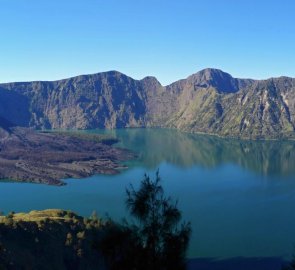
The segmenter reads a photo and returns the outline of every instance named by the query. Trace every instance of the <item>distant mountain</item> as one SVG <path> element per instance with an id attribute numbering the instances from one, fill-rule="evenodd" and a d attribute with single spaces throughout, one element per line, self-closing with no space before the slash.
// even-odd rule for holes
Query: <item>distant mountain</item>
<path id="1" fill-rule="evenodd" d="M 183 131 L 207 133 L 223 136 L 250 139 L 258 139 L 295 138 L 295 79 L 286 77 L 274 78 L 265 80 L 238 79 L 220 70 L 214 69 L 205 69 L 184 79 L 163 87 L 154 77 L 147 77 L 141 80 L 135 80 L 121 73 L 114 71 L 76 77 L 58 81 L 48 82 L 32 82 L 0 84 L 0 117 L 15 125 L 43 129 L 54 129 L 58 128 L 75 129 L 142 127 L 163 127 L 176 128 Z"/>

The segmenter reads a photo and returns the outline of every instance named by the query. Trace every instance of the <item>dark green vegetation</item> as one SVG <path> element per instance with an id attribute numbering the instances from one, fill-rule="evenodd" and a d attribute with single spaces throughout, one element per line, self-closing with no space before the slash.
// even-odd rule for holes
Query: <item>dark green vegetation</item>
<path id="1" fill-rule="evenodd" d="M 295 255 L 293 255 L 293 257 L 291 261 L 290 260 L 289 264 L 287 264 L 281 268 L 283 269 L 281 270 L 294 270 L 295 268 Z"/>
<path id="2" fill-rule="evenodd" d="M 106 241 L 107 250 L 111 252 L 107 253 L 109 269 L 135 269 L 146 270 L 153 269 L 178 270 L 186 268 L 185 256 L 188 246 L 191 227 L 189 223 L 184 223 L 179 226 L 181 219 L 181 213 L 177 207 L 177 203 L 172 201 L 172 199 L 164 196 L 163 188 L 160 184 L 159 174 L 157 173 L 155 181 L 152 181 L 146 174 L 138 191 L 131 186 L 127 191 L 127 196 L 126 205 L 130 212 L 131 216 L 135 218 L 135 223 L 127 224 L 121 228 L 121 231 L 111 231 Z M 123 241 L 130 244 L 121 249 L 121 238 L 127 239 Z M 120 248 L 113 248 L 117 246 Z"/>
<path id="3" fill-rule="evenodd" d="M 217 69 L 205 69 L 185 79 L 164 87 L 153 77 L 147 77 L 141 80 L 135 80 L 118 72 L 113 71 L 91 75 L 80 76 L 64 80 L 49 82 L 9 83 L 0 85 L 0 117 L 15 125 L 45 129 L 59 128 L 70 129 L 115 128 L 122 127 L 168 127 L 180 129 L 183 131 L 207 133 L 223 136 L 253 139 L 265 139 L 294 138 L 295 114 L 295 79 L 286 77 L 274 78 L 266 80 L 237 79 Z"/>
<path id="4" fill-rule="evenodd" d="M 76 131 L 64 130 L 54 130 L 52 131 L 41 131 L 41 133 L 50 134 L 55 134 L 72 138 L 84 140 L 101 143 L 108 145 L 110 145 L 114 144 L 118 142 L 118 139 L 112 137 L 108 135 L 93 133 L 85 133 Z"/>
<path id="5" fill-rule="evenodd" d="M 92 247 L 94 241 L 98 241 L 100 238 L 105 225 L 95 218 L 85 219 L 69 211 L 55 210 L 45 210 L 43 211 L 33 211 L 27 214 L 22 213 L 16 214 L 10 214 L 0 219 L 0 269 L 98 269 L 103 269 L 103 259 L 99 252 Z"/>
<path id="6" fill-rule="evenodd" d="M 97 218 L 96 213 L 89 218 L 83 218 L 70 211 L 56 210 L 32 211 L 28 213 L 11 213 L 6 216 L 0 216 L 0 269 L 112 269 L 116 270 L 133 269 L 143 270 L 147 269 L 154 270 L 178 270 L 185 269 L 185 257 L 191 229 L 189 223 L 184 223 L 179 227 L 181 219 L 181 212 L 177 209 L 177 204 L 165 196 L 161 184 L 158 173 L 156 180 L 152 182 L 149 177 L 145 176 L 138 191 L 132 187 L 127 190 L 127 198 L 126 205 L 137 222 L 128 224 L 125 220 L 123 224 L 116 223 L 109 219 L 104 221 Z"/>

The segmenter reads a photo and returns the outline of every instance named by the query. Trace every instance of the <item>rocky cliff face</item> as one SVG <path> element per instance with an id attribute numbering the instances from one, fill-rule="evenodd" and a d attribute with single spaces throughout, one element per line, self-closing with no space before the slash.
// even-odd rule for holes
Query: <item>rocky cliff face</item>
<path id="1" fill-rule="evenodd" d="M 169 120 L 168 125 L 174 127 L 194 132 L 202 132 L 234 137 L 249 138 L 269 138 L 294 137 L 295 111 L 294 103 L 295 85 L 295 79 L 284 77 L 258 81 L 252 80 L 234 79 L 220 71 L 216 70 L 204 70 L 190 77 L 184 81 L 183 90 L 179 96 L 179 109 Z"/>
<path id="2" fill-rule="evenodd" d="M 61 128 L 78 129 L 134 127 L 169 127 L 191 132 L 201 132 L 227 136 L 252 139 L 267 138 L 295 138 L 295 79 L 284 77 L 263 80 L 237 79 L 228 74 L 216 69 L 205 69 L 185 79 L 164 87 L 153 77 L 147 77 L 141 80 L 135 80 L 116 71 L 80 76 L 64 80 L 48 82 L 9 83 L 0 85 L 0 117 L 13 124 L 41 129 Z"/>
<path id="3" fill-rule="evenodd" d="M 107 128 L 134 126 L 144 125 L 143 117 L 146 113 L 144 95 L 140 83 L 118 72 L 109 72 L 100 74 L 80 76 L 61 81 L 49 82 L 15 83 L 0 85 L 3 96 L 0 100 L 1 109 L 0 115 L 4 115 L 10 121 L 22 126 L 30 126 L 36 128 L 76 128 L 80 129 L 108 127 Z M 10 104 L 6 104 L 8 99 Z"/>

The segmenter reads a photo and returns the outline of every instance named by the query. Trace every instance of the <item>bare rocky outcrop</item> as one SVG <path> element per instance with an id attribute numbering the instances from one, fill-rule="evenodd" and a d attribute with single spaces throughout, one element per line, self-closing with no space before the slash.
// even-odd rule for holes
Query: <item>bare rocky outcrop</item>
<path id="1" fill-rule="evenodd" d="M 0 179 L 12 179 L 16 181 L 39 183 L 54 185 L 64 185 L 63 178 L 81 178 L 100 173 L 107 174 L 115 174 L 125 167 L 119 163 L 135 156 L 131 152 L 108 145 L 108 139 L 102 142 L 91 140 L 81 137 L 73 136 L 69 134 L 43 133 L 36 132 L 27 128 L 11 127 L 8 129 L 0 128 Z M 113 138 L 110 143 L 114 142 Z"/>

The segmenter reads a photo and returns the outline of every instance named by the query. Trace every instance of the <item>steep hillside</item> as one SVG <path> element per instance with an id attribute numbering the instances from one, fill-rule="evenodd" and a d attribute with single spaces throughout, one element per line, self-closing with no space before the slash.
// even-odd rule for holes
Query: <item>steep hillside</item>
<path id="1" fill-rule="evenodd" d="M 147 77 L 141 80 L 135 80 L 116 71 L 80 76 L 64 80 L 49 82 L 9 83 L 0 85 L 0 116 L 17 125 L 42 129 L 60 128 L 73 129 L 111 128 L 134 127 L 170 127 L 192 132 L 199 132 L 239 138 L 256 139 L 295 138 L 295 79 L 284 77 L 263 80 L 237 79 L 228 74 L 216 69 L 205 69 L 184 79 L 167 86 L 163 86 L 153 77 Z"/>
<path id="2" fill-rule="evenodd" d="M 295 111 L 294 103 L 295 99 L 295 88 L 294 79 L 284 77 L 260 81 L 236 79 L 217 70 L 204 70 L 188 78 L 184 83 L 179 99 L 179 110 L 172 116 L 167 124 L 169 126 L 192 132 L 200 132 L 216 134 L 223 136 L 258 139 L 267 138 L 294 137 Z"/>
<path id="3" fill-rule="evenodd" d="M 29 213 L 8 214 L 7 216 L 0 216 L 0 269 L 7 270 L 11 269 L 15 270 L 28 269 L 56 269 L 60 270 L 71 269 L 75 270 L 84 269 L 106 269 L 104 265 L 104 260 L 99 249 L 94 246 L 98 243 L 103 234 L 104 226 L 100 220 L 93 218 L 87 219 L 77 215 L 69 211 L 51 209 L 40 211 L 32 211 Z"/>
<path id="4" fill-rule="evenodd" d="M 115 127 L 136 126 L 144 124 L 142 117 L 146 114 L 145 105 L 145 97 L 138 82 L 118 72 L 109 72 L 100 74 L 80 76 L 61 81 L 49 82 L 15 83 L 1 85 L 0 108 L 2 108 L 0 114 L 17 125 L 39 128 L 75 128 L 84 129 L 96 127 L 104 127 L 111 128 Z"/>

